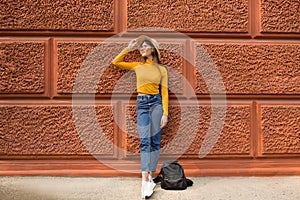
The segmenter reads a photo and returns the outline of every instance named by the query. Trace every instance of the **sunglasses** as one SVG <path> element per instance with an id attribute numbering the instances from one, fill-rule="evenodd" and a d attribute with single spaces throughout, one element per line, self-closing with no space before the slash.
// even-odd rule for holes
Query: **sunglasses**
<path id="1" fill-rule="evenodd" d="M 153 47 L 147 46 L 142 46 L 137 49 L 139 50 L 144 50 L 151 49 Z"/>

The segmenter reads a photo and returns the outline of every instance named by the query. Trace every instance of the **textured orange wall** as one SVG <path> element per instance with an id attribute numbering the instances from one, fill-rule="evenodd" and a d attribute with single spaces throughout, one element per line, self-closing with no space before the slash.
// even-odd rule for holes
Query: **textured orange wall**
<path id="1" fill-rule="evenodd" d="M 93 135 L 84 142 L 89 143 L 89 149 L 82 143 L 75 125 L 72 107 L 72 92 L 76 77 L 83 62 L 95 47 L 100 47 L 110 55 L 109 60 L 126 45 L 123 40 L 104 44 L 100 43 L 120 32 L 128 31 L 127 38 L 133 38 L 142 33 L 155 36 L 162 45 L 162 62 L 175 70 L 186 78 L 196 93 L 197 99 L 189 99 L 183 79 L 171 76 L 170 114 L 168 127 L 164 129 L 163 145 L 167 145 L 175 136 L 183 119 L 178 98 L 182 99 L 192 112 L 196 105 L 200 112 L 199 125 L 195 137 L 181 158 L 188 174 L 199 175 L 271 175 L 300 174 L 300 2 L 296 0 L 191 0 L 164 1 L 152 0 L 59 0 L 47 1 L 33 0 L 29 1 L 3 0 L 0 4 L 1 13 L 0 22 L 0 75 L 0 175 L 127 175 L 95 161 L 90 154 L 89 150 L 101 160 L 134 169 L 139 169 L 138 162 L 139 142 L 136 131 L 127 121 L 135 116 L 134 95 L 125 90 L 127 86 L 134 87 L 134 79 L 124 87 L 124 93 L 117 94 L 119 99 L 132 97 L 129 105 L 122 101 L 116 102 L 117 117 L 121 124 L 116 123 L 110 98 L 116 84 L 126 72 L 111 65 L 107 68 L 96 89 L 95 109 L 98 122 L 106 135 Z M 193 66 L 199 66 L 202 61 L 201 48 L 206 50 L 215 64 L 223 80 L 227 98 L 227 108 L 225 122 L 220 137 L 214 147 L 204 159 L 197 158 L 208 128 L 211 118 L 211 109 L 210 96 L 206 83 Z M 193 39 L 193 43 L 183 38 L 178 38 L 167 32 L 156 33 L 150 30 L 140 32 L 136 30 L 144 27 L 159 27 L 178 31 Z M 191 64 L 176 53 L 186 53 L 192 60 Z M 173 152 L 163 152 L 162 157 L 167 158 L 176 152 L 176 148 Z M 191 128 L 187 122 L 183 134 L 188 134 Z M 134 52 L 125 59 L 131 60 L 138 55 Z M 88 117 L 81 119 L 87 124 L 92 123 Z M 185 145 L 185 141 L 180 141 L 177 146 Z M 106 143 L 102 136 L 112 142 Z M 176 49 L 175 54 L 167 49 Z"/>

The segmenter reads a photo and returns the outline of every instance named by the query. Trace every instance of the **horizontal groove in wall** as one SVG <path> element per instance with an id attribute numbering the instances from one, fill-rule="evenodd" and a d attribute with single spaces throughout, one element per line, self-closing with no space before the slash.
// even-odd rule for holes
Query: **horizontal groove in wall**
<path id="1" fill-rule="evenodd" d="M 65 32 L 38 31 L 6 31 L 1 30 L 0 33 L 0 37 L 38 37 L 36 38 L 45 37 L 64 37 L 71 38 L 75 37 L 82 38 L 95 38 L 104 37 L 104 38 L 116 36 L 121 35 L 124 37 L 135 37 L 143 34 L 156 36 L 157 35 L 165 34 L 168 35 L 175 32 L 169 31 L 170 32 L 164 31 L 142 31 L 108 32 L 87 32 L 83 31 Z M 199 33 L 177 32 L 192 38 L 204 38 L 212 39 L 216 38 L 227 39 L 255 39 L 259 40 L 263 39 L 284 40 L 292 40 L 300 38 L 300 33 L 293 33 L 295 34 L 288 33 L 269 33 L 259 34 L 252 36 L 248 34 L 240 33 Z"/>
<path id="2" fill-rule="evenodd" d="M 133 161 L 124 162 L 110 160 L 106 160 L 105 163 L 94 160 L 82 160 L 78 161 L 74 160 L 0 160 L 0 176 L 21 176 L 40 175 L 63 176 L 134 176 L 140 176 L 140 166 L 139 162 Z M 217 161 L 213 160 L 179 160 L 179 163 L 183 165 L 187 176 L 269 176 L 300 175 L 300 168 L 299 170 L 300 159 L 261 159 L 259 160 L 221 160 Z M 162 163 L 158 163 L 160 168 Z"/>
<path id="3" fill-rule="evenodd" d="M 182 42 L 185 40 L 193 40 L 198 43 L 223 43 L 228 44 L 226 43 L 241 44 L 281 44 L 285 45 L 292 44 L 296 44 L 294 45 L 300 44 L 299 38 L 295 37 L 286 37 L 288 38 L 280 37 L 276 38 L 268 37 L 247 38 L 233 37 L 214 37 L 210 38 L 204 37 L 195 37 L 190 35 L 186 35 L 181 33 L 170 33 L 148 34 L 143 32 L 139 34 L 123 34 L 122 36 L 114 35 L 108 36 L 104 35 L 98 36 L 84 36 L 71 35 L 70 37 L 63 35 L 56 35 L 50 36 L 44 35 L 46 36 L 40 35 L 36 36 L 32 35 L 11 35 L 2 37 L 0 32 L 0 42 L 13 42 L 17 41 L 24 42 L 28 41 L 33 42 L 41 42 L 52 40 L 54 40 L 54 46 L 58 42 L 91 42 L 95 43 L 110 42 L 129 42 L 131 38 L 135 38 L 143 34 L 145 34 L 163 41 L 166 40 L 173 40 L 173 42 L 177 40 Z"/>
<path id="4" fill-rule="evenodd" d="M 241 96 L 235 97 L 229 96 L 225 99 L 223 97 L 201 96 L 196 99 L 194 98 L 190 99 L 173 97 L 169 98 L 170 102 L 177 102 L 177 100 L 182 100 L 180 101 L 189 103 L 198 102 L 211 102 L 211 100 L 222 102 L 225 100 L 228 104 L 230 102 L 234 103 L 237 102 L 257 102 L 269 104 L 276 104 L 280 103 L 287 104 L 296 104 L 300 103 L 300 95 L 293 96 L 278 96 L 274 97 L 274 96 L 270 97 L 246 96 Z M 87 102 L 104 103 L 108 103 L 122 101 L 127 101 L 133 103 L 135 102 L 136 98 L 134 95 L 129 98 L 124 98 L 124 96 L 117 98 L 111 99 L 110 95 L 109 97 L 105 98 L 97 98 L 93 99 L 89 98 L 78 98 L 72 99 L 72 97 L 68 98 L 56 98 L 52 99 L 36 97 L 37 98 L 27 97 L 22 98 L 18 97 L 14 97 L 0 98 L 0 104 L 20 104 L 32 103 L 51 104 L 55 104 L 55 103 L 59 104 L 64 103 L 69 104 L 73 102 L 73 100 L 77 102 Z"/>

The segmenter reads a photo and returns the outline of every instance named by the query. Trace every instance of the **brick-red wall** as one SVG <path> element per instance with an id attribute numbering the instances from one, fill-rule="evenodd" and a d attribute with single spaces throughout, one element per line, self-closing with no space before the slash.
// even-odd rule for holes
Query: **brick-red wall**
<path id="1" fill-rule="evenodd" d="M 84 61 L 93 50 L 106 42 L 103 48 L 110 60 L 127 44 L 122 40 L 107 40 L 120 32 L 125 32 L 128 39 L 144 34 L 153 36 L 161 42 L 162 62 L 186 78 L 193 88 L 198 99 L 190 99 L 183 78 L 171 77 L 170 113 L 168 127 L 164 129 L 163 145 L 167 145 L 177 134 L 182 118 L 182 101 L 192 112 L 195 105 L 200 112 L 199 126 L 192 141 L 179 141 L 178 146 L 188 143 L 190 145 L 181 157 L 181 162 L 186 168 L 187 174 L 198 175 L 271 175 L 300 174 L 300 2 L 296 0 L 191 0 L 166 1 L 150 0 L 66 0 L 40 1 L 2 0 L 0 4 L 1 13 L 0 22 L 1 75 L 0 84 L 0 175 L 126 175 L 128 171 L 118 171 L 120 166 L 135 170 L 139 169 L 138 149 L 139 141 L 136 135 L 136 129 L 128 124 L 128 119 L 135 119 L 134 95 L 130 92 L 117 94 L 119 100 L 113 106 L 110 98 L 118 81 L 126 72 L 111 65 L 106 69 L 97 86 L 94 107 L 99 126 L 103 129 L 104 135 L 94 135 L 82 142 L 74 122 L 72 95 L 76 77 Z M 202 62 L 201 51 L 202 47 L 209 54 L 221 76 L 226 92 L 227 111 L 221 135 L 213 148 L 205 158 L 198 158 L 199 151 L 208 129 L 211 118 L 211 103 L 207 83 L 196 68 Z M 157 32 L 150 28 L 146 31 L 137 30 L 145 27 L 159 27 L 184 33 L 186 37 L 178 37 L 172 32 Z M 90 153 L 110 164 L 109 168 L 93 159 Z M 168 49 L 173 49 L 191 58 L 190 62 Z M 162 158 L 169 159 L 176 150 L 176 143 L 174 152 L 162 152 Z M 91 124 L 91 120 L 87 117 L 82 119 L 83 124 Z M 184 134 L 189 134 L 191 128 L 188 122 Z M 134 79 L 123 88 L 134 87 Z M 121 99 L 131 98 L 129 105 Z M 127 59 L 134 59 L 136 54 L 132 53 Z M 87 127 L 83 127 L 86 132 L 92 131 Z"/>

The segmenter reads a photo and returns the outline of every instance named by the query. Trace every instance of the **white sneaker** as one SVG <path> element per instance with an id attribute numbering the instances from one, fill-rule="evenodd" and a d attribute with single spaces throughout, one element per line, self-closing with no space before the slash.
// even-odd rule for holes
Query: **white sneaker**
<path id="1" fill-rule="evenodd" d="M 147 198 L 151 197 L 151 196 L 153 193 L 153 188 L 154 188 L 152 183 L 149 181 L 142 181 L 142 189 L 141 187 L 142 198 Z"/>
<path id="2" fill-rule="evenodd" d="M 148 177 L 151 184 L 152 190 L 155 188 L 156 184 L 157 183 L 154 183 L 153 179 L 149 173 L 149 176 Z"/>

